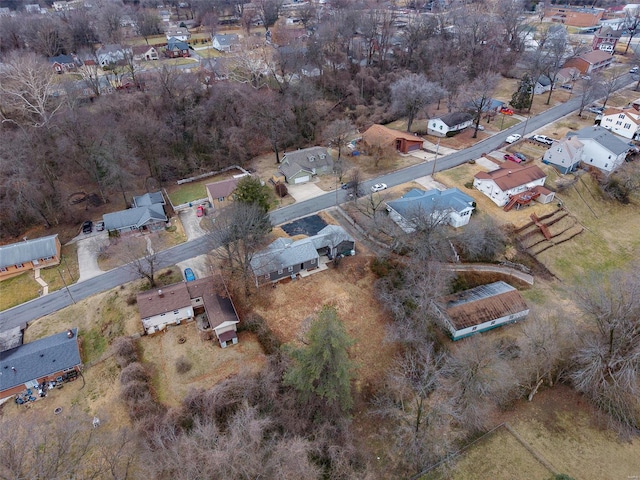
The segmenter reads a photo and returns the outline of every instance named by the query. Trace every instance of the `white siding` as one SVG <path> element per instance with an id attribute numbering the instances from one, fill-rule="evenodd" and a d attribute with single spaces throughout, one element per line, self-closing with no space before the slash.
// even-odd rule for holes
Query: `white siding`
<path id="1" fill-rule="evenodd" d="M 183 321 L 194 319 L 193 307 L 189 306 L 180 309 L 151 317 L 142 320 L 143 326 L 147 333 L 152 333 L 159 330 L 159 327 L 163 325 L 173 325 L 181 323 Z"/>
<path id="2" fill-rule="evenodd" d="M 447 322 L 450 331 L 452 335 L 453 340 L 457 340 L 470 335 L 488 330 L 509 323 L 514 322 L 527 316 L 529 312 L 529 308 L 527 310 L 514 314 L 506 316 L 477 325 L 459 330 L 456 330 L 451 324 Z"/>

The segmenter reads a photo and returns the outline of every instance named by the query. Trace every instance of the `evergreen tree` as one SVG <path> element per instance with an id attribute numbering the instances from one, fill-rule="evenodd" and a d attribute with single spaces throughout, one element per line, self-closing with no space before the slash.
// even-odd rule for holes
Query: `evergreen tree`
<path id="1" fill-rule="evenodd" d="M 234 193 L 234 199 L 239 202 L 247 204 L 257 204 L 266 214 L 275 202 L 271 189 L 264 185 L 262 183 L 258 178 L 250 176 L 245 176 L 239 181 Z"/>
<path id="2" fill-rule="evenodd" d="M 533 89 L 534 85 L 533 82 L 529 76 L 525 74 L 525 75 L 519 84 L 518 89 L 512 96 L 511 100 L 510 105 L 517 110 L 523 110 L 527 109 L 531 106 Z"/>
<path id="3" fill-rule="evenodd" d="M 284 383 L 294 387 L 300 394 L 302 401 L 307 402 L 315 395 L 326 400 L 329 406 L 338 406 L 344 413 L 352 407 L 351 383 L 354 373 L 354 366 L 348 356 L 348 349 L 353 341 L 347 334 L 340 320 L 334 307 L 325 305 L 311 325 L 308 336 L 308 346 L 301 348 L 291 349 L 289 353 L 294 361 L 292 366 L 285 374 Z"/>

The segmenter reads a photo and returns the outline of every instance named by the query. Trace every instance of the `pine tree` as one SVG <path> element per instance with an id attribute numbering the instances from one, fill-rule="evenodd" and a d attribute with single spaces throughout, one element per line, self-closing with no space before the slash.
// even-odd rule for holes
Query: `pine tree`
<path id="1" fill-rule="evenodd" d="M 239 202 L 247 204 L 257 204 L 266 214 L 274 203 L 273 195 L 270 189 L 257 178 L 252 176 L 247 175 L 240 180 L 234 192 L 234 199 Z"/>
<path id="2" fill-rule="evenodd" d="M 529 76 L 525 74 L 525 75 L 519 84 L 518 89 L 512 96 L 512 101 L 511 99 L 510 105 L 517 110 L 524 110 L 529 108 L 531 104 L 532 100 L 533 86 L 533 82 Z"/>
<path id="3" fill-rule="evenodd" d="M 285 373 L 284 383 L 294 387 L 299 393 L 302 401 L 307 402 L 315 395 L 326 400 L 330 406 L 337 405 L 344 413 L 352 407 L 351 382 L 354 375 L 354 366 L 348 356 L 348 348 L 353 344 L 353 340 L 348 336 L 340 320 L 334 307 L 324 306 L 310 327 L 307 347 L 289 350 L 294 365 Z"/>

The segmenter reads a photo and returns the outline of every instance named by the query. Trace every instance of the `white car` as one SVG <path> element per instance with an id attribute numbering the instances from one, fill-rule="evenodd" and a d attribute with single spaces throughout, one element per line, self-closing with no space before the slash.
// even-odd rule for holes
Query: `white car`
<path id="1" fill-rule="evenodd" d="M 532 139 L 538 142 L 548 145 L 552 145 L 554 141 L 553 139 L 544 135 L 534 135 L 533 134 Z"/>
<path id="2" fill-rule="evenodd" d="M 372 186 L 371 189 L 372 192 L 378 192 L 386 189 L 387 187 L 387 185 L 383 183 L 379 183 Z"/>
<path id="3" fill-rule="evenodd" d="M 512 144 L 513 143 L 519 140 L 522 136 L 519 134 L 513 134 L 511 135 L 510 135 L 505 139 L 506 143 Z"/>

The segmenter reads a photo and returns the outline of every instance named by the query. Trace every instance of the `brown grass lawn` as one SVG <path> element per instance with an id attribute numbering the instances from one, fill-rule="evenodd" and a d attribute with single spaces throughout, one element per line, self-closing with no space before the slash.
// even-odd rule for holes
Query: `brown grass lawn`
<path id="1" fill-rule="evenodd" d="M 536 451 L 559 472 L 567 474 L 574 478 L 589 480 L 632 478 L 640 472 L 640 441 L 637 437 L 630 441 L 623 441 L 597 423 L 597 414 L 582 398 L 567 387 L 561 385 L 539 393 L 531 403 L 524 401 L 520 402 L 515 411 L 505 416 L 512 428 Z M 551 474 L 506 430 L 501 429 L 472 447 L 460 457 L 452 474 L 445 476 L 452 479 L 493 479 L 497 480 L 518 478 L 537 479 L 551 478 Z M 443 476 L 433 475 L 425 478 L 446 478 Z"/>
<path id="2" fill-rule="evenodd" d="M 166 405 L 177 407 L 189 389 L 207 389 L 226 378 L 243 370 L 258 371 L 266 359 L 253 333 L 243 332 L 239 333 L 239 344 L 222 349 L 216 340 L 202 340 L 195 324 L 191 323 L 170 327 L 163 332 L 150 336 L 144 336 L 139 340 L 143 361 L 152 367 L 154 387 L 159 400 Z M 184 374 L 178 374 L 175 367 L 177 359 L 184 356 L 192 365 L 191 370 Z M 178 339 L 185 339 L 184 343 L 179 343 Z"/>

